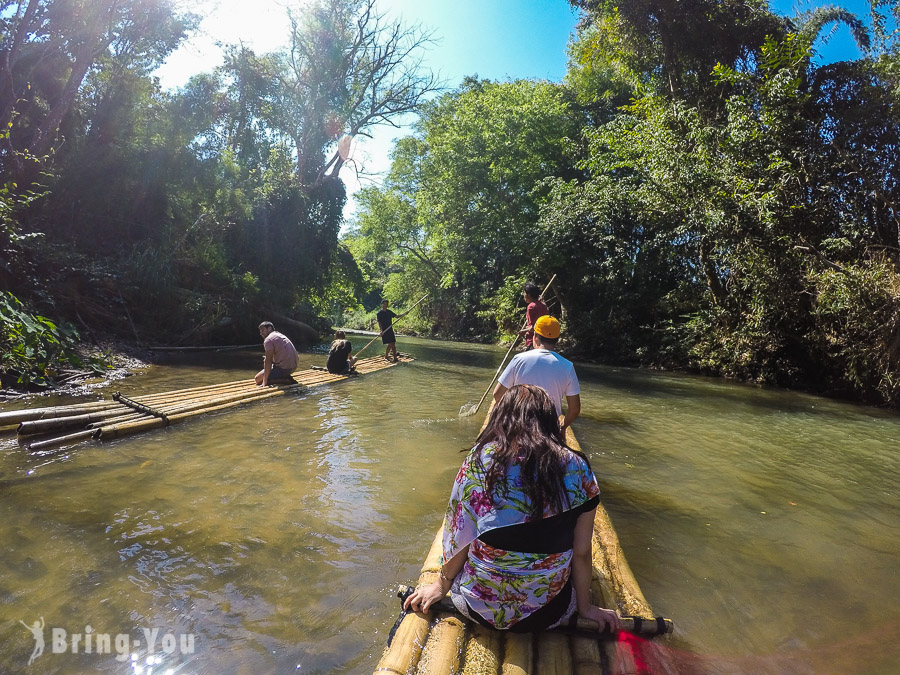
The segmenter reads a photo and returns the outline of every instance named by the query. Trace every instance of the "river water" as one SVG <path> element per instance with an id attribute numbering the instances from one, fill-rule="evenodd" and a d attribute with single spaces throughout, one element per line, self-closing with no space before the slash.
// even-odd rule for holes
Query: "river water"
<path id="1" fill-rule="evenodd" d="M 459 418 L 459 407 L 479 399 L 504 353 L 496 348 L 401 338 L 400 348 L 417 356 L 416 362 L 296 395 L 214 413 L 145 434 L 32 456 L 7 433 L 0 440 L 0 672 L 81 673 L 364 673 L 373 671 L 400 606 L 393 593 L 398 584 L 414 581 L 441 518 L 464 449 L 476 437 L 483 415 Z M 578 364 L 584 413 L 574 427 L 599 479 L 602 497 L 636 577 L 654 610 L 675 620 L 676 634 L 666 642 L 685 673 L 900 673 L 900 458 L 900 416 L 886 412 L 791 392 L 766 390 L 703 378 Z M 135 394 L 241 379 L 256 371 L 260 355 L 247 351 L 156 367 L 109 388 Z M 44 651 L 27 667 L 43 617 Z M 323 363 L 324 353 L 301 354 L 301 366 Z"/>

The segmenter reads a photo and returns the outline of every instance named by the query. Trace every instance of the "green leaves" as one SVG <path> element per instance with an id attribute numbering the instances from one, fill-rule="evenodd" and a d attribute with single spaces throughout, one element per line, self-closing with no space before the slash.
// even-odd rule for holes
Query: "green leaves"
<path id="1" fill-rule="evenodd" d="M 72 327 L 58 326 L 46 317 L 29 313 L 15 296 L 6 292 L 0 292 L 0 373 L 13 376 L 17 383 L 26 385 L 32 383 L 42 385 L 51 383 L 61 365 L 81 366 L 81 361 L 73 351 L 78 339 L 78 334 Z"/>
<path id="2" fill-rule="evenodd" d="M 499 320 L 506 327 L 508 311 L 496 311 L 504 304 L 506 277 L 519 273 L 542 246 L 534 235 L 539 206 L 547 196 L 546 178 L 572 172 L 569 156 L 578 136 L 578 121 L 563 87 L 544 82 L 519 81 L 502 83 L 467 79 L 457 92 L 446 94 L 426 106 L 417 136 L 401 140 L 394 149 L 392 170 L 383 188 L 362 191 L 360 216 L 350 244 L 362 267 L 369 269 L 371 282 L 383 288 L 392 301 L 412 300 L 423 284 L 442 300 L 430 306 L 437 315 L 435 329 L 468 336 L 494 333 Z"/>

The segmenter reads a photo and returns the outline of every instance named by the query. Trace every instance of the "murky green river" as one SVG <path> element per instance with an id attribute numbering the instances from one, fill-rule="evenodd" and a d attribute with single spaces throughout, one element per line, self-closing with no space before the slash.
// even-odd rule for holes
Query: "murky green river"
<path id="1" fill-rule="evenodd" d="M 400 348 L 417 356 L 417 362 L 301 394 L 198 417 L 163 430 L 38 456 L 27 453 L 8 433 L 0 437 L 0 673 L 365 673 L 373 670 L 399 609 L 395 586 L 414 581 L 440 519 L 464 448 L 475 438 L 482 417 L 458 418 L 459 407 L 480 398 L 504 352 L 486 347 L 401 339 Z M 600 481 L 603 499 L 637 578 L 654 610 L 675 620 L 677 633 L 668 643 L 686 673 L 900 673 L 900 416 L 810 396 L 690 377 L 579 365 L 584 411 L 575 429 Z M 249 352 L 154 368 L 108 388 L 138 394 L 239 379 L 255 373 L 260 355 Z M 42 634 L 45 650 L 28 666 L 37 644 L 32 631 Z M 302 354 L 301 364 L 323 364 L 323 354 Z"/>

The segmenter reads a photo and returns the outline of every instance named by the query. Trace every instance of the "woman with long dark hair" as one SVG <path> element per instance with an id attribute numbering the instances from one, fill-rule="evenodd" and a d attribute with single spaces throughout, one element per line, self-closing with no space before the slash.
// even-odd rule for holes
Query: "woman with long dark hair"
<path id="1" fill-rule="evenodd" d="M 443 528 L 443 562 L 437 582 L 416 590 L 407 600 L 404 607 L 425 612 L 449 592 L 456 608 L 474 621 L 490 627 L 520 632 L 532 632 L 557 626 L 575 613 L 618 631 L 618 615 L 613 611 L 600 608 L 590 603 L 591 543 L 594 515 L 599 502 L 599 489 L 586 456 L 565 446 L 554 404 L 542 388 L 531 385 L 511 386 L 496 405 L 487 424 L 467 456 L 455 480 Z"/>

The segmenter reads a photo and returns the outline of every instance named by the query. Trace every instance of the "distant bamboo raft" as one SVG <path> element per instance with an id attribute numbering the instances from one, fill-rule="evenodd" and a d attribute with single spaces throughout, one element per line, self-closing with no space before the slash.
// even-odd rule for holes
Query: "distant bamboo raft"
<path id="1" fill-rule="evenodd" d="M 307 388 L 348 379 L 382 370 L 397 365 L 380 356 L 359 360 L 355 366 L 355 374 L 333 374 L 317 367 L 293 373 L 294 383 L 260 387 L 251 379 L 147 395 L 127 396 L 116 392 L 111 399 L 71 405 L 11 411 L 0 414 L 0 429 L 16 426 L 20 439 L 34 437 L 26 446 L 29 450 L 38 451 L 61 446 L 66 446 L 87 440 L 106 440 L 165 426 L 195 416 L 265 399 L 281 396 Z M 414 361 L 409 354 L 399 354 L 399 363 Z"/>
<path id="2" fill-rule="evenodd" d="M 428 614 L 410 613 L 404 617 L 375 670 L 376 675 L 449 675 L 456 672 L 465 675 L 596 675 L 636 675 L 640 673 L 673 675 L 679 671 L 663 646 L 642 638 L 605 641 L 551 631 L 536 633 L 515 633 L 488 629 L 447 612 L 433 611 Z M 653 613 L 630 570 L 607 512 L 601 504 L 596 511 L 593 536 L 593 573 L 591 592 L 594 604 L 617 610 L 620 615 L 652 617 Z M 438 577 L 441 565 L 442 533 L 440 528 L 426 557 L 417 583 L 419 587 L 433 583 Z M 581 450 L 569 427 L 566 440 L 570 447 Z"/>

